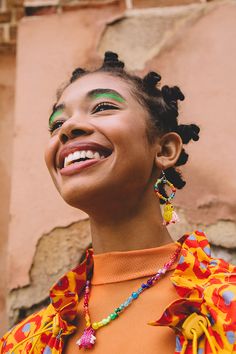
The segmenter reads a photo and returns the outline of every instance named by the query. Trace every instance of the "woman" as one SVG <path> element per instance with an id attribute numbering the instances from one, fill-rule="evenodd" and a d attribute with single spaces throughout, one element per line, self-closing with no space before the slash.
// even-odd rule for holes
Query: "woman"
<path id="1" fill-rule="evenodd" d="M 173 243 L 166 226 L 177 219 L 171 203 L 175 193 L 175 188 L 182 188 L 185 183 L 176 167 L 186 163 L 188 156 L 183 148 L 191 139 L 197 141 L 199 129 L 196 125 L 178 125 L 178 100 L 183 100 L 184 96 L 178 87 L 157 87 L 161 77 L 156 73 L 151 72 L 142 79 L 124 72 L 124 65 L 115 53 L 106 52 L 102 67 L 91 73 L 81 69 L 75 69 L 69 84 L 60 92 L 49 121 L 50 138 L 45 155 L 46 165 L 59 192 L 67 203 L 88 213 L 90 218 L 93 250 L 87 250 L 86 261 L 60 279 L 50 291 L 51 305 L 26 319 L 5 335 L 0 344 L 1 353 L 62 353 L 71 354 L 89 351 L 99 354 L 140 353 L 236 353 L 236 316 L 233 312 L 236 305 L 235 268 L 222 260 L 211 258 L 209 245 L 203 233 L 199 231 L 183 236 L 177 243 Z M 165 203 L 163 220 L 159 202 Z"/>

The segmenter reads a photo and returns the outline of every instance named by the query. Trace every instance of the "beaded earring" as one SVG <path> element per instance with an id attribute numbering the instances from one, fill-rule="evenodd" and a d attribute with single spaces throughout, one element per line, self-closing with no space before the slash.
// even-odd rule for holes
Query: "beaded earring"
<path id="1" fill-rule="evenodd" d="M 154 189 L 156 194 L 160 199 L 165 201 L 163 216 L 163 224 L 167 226 L 172 223 L 175 223 L 179 221 L 179 218 L 177 214 L 174 210 L 174 206 L 172 205 L 171 201 L 174 197 L 176 192 L 176 188 L 174 186 L 166 177 L 164 171 L 162 171 L 162 177 L 158 179 L 157 180 L 154 186 Z M 167 197 L 163 196 L 160 192 L 159 187 L 161 184 L 166 185 L 171 188 L 171 194 Z"/>

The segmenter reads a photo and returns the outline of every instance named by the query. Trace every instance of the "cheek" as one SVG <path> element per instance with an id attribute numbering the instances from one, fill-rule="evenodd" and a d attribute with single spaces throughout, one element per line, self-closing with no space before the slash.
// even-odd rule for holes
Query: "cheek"
<path id="1" fill-rule="evenodd" d="M 46 165 L 50 173 L 51 173 L 53 169 L 55 166 L 55 157 L 57 149 L 58 142 L 57 144 L 58 139 L 56 136 L 51 138 L 50 139 L 45 149 L 44 157 Z"/>

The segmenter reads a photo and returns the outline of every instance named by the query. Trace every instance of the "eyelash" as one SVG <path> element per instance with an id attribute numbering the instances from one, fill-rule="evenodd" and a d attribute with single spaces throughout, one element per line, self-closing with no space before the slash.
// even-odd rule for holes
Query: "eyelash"
<path id="1" fill-rule="evenodd" d="M 120 108 L 115 105 L 108 102 L 102 102 L 98 104 L 97 104 L 93 110 L 92 113 L 97 113 L 99 108 L 104 108 L 98 111 L 108 110 L 111 109 L 116 109 L 116 110 Z M 106 109 L 105 108 L 106 106 Z"/>
<path id="2" fill-rule="evenodd" d="M 116 110 L 120 108 L 117 106 L 108 102 L 102 102 L 98 104 L 97 104 L 93 110 L 92 113 L 97 113 L 103 111 L 103 110 L 116 109 Z M 51 133 L 55 132 L 53 131 L 61 127 L 61 125 L 65 122 L 62 120 L 58 120 L 50 125 L 48 129 L 50 133 Z"/>
<path id="3" fill-rule="evenodd" d="M 50 133 L 51 133 L 55 132 L 53 131 L 59 128 L 64 122 L 63 120 L 59 120 L 55 122 L 50 125 L 48 129 Z"/>

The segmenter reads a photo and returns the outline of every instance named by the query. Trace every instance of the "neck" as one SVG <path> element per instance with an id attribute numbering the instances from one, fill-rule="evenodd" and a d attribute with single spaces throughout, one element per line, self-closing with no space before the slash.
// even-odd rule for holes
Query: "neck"
<path id="1" fill-rule="evenodd" d="M 126 210 L 123 204 L 122 214 L 108 212 L 104 218 L 94 216 L 90 217 L 91 231 L 94 253 L 96 254 L 117 251 L 126 251 L 158 247 L 172 242 L 171 236 L 164 225 L 159 204 L 155 197 L 148 200 L 147 203 L 143 202 L 139 207 L 136 203 L 134 208 L 129 207 Z"/>

